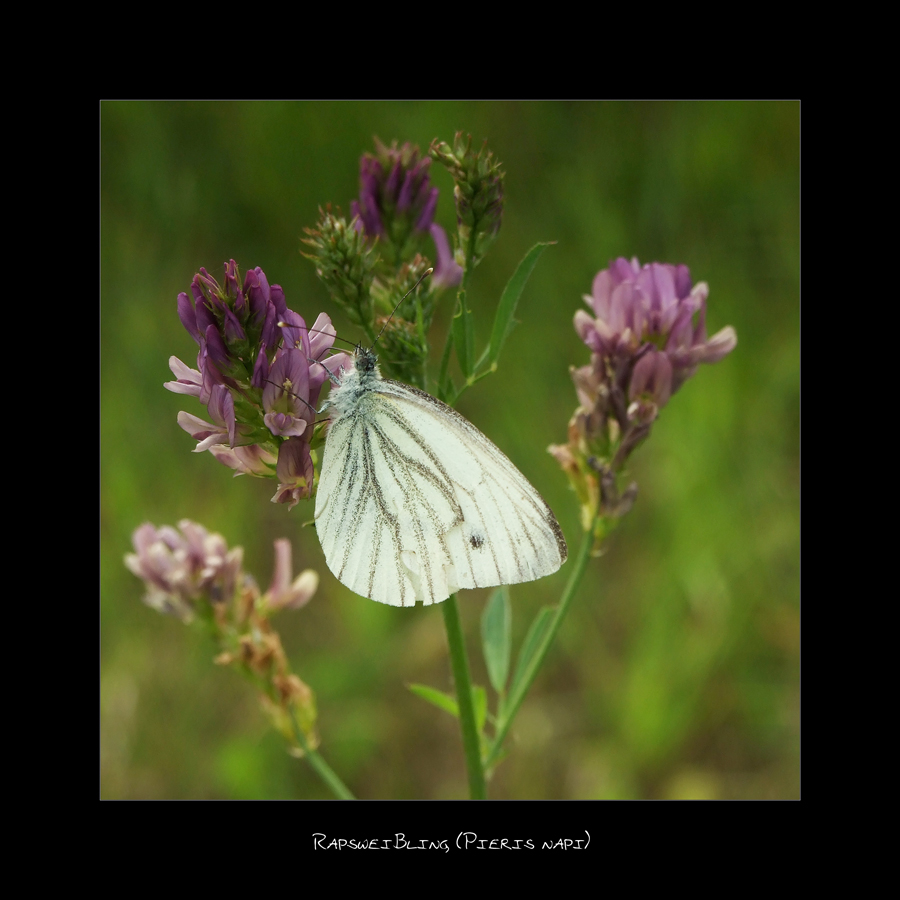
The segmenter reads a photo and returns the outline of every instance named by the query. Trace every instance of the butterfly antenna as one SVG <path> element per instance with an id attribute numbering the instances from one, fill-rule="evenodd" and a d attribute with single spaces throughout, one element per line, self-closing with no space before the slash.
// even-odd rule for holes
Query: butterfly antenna
<path id="1" fill-rule="evenodd" d="M 302 402 L 317 416 L 320 412 L 316 408 L 305 399 L 293 391 L 284 387 L 276 382 L 266 379 L 266 383 L 282 389 L 286 392 Z M 311 424 L 314 426 L 328 420 L 326 419 L 317 419 Z M 317 360 L 310 359 L 309 362 L 315 362 L 321 365 Z M 330 377 L 334 380 L 335 376 L 333 374 L 329 372 Z"/>
<path id="2" fill-rule="evenodd" d="M 327 368 L 321 360 L 308 357 L 307 362 L 310 364 L 316 364 L 322 366 L 328 375 L 328 379 L 331 383 L 336 385 L 340 383 L 340 380 L 337 375 Z M 326 348 L 326 351 L 333 355 L 338 355 L 333 352 L 333 348 Z M 343 371 L 343 366 L 341 366 L 341 370 Z"/>
<path id="3" fill-rule="evenodd" d="M 426 269 L 414 285 L 398 302 L 377 336 L 373 345 L 377 343 L 395 313 L 404 300 L 417 289 L 420 283 L 427 277 L 433 273 L 434 269 L 431 267 Z"/>
<path id="4" fill-rule="evenodd" d="M 336 335 L 332 335 L 331 332 L 325 329 L 306 329 L 307 334 L 326 334 L 333 337 L 334 340 L 343 342 L 353 347 L 357 346 L 351 341 L 340 337 Z M 280 319 L 276 324 L 279 327 L 299 327 Z"/>
<path id="5" fill-rule="evenodd" d="M 274 386 L 284 391 L 306 405 L 313 413 L 318 413 L 314 406 L 298 394 L 283 385 L 273 381 L 270 379 L 266 379 L 265 382 Z"/>
<path id="6" fill-rule="evenodd" d="M 341 341 L 353 347 L 357 346 L 350 341 L 339 337 L 336 334 L 332 335 L 331 331 L 327 329 L 313 329 L 305 328 L 307 335 L 312 334 L 326 334 L 330 336 L 335 340 Z M 310 357 L 307 357 L 308 364 L 317 364 L 326 369 L 330 381 L 334 384 L 338 384 L 339 380 L 336 375 L 325 367 L 321 360 Z M 300 327 L 292 323 L 280 320 L 276 323 L 278 327 Z M 324 348 L 322 352 L 334 353 L 333 348 Z"/>

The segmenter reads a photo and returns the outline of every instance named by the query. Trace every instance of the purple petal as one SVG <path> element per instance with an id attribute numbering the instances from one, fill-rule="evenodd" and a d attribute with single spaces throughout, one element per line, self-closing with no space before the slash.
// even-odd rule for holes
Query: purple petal
<path id="1" fill-rule="evenodd" d="M 195 308 L 189 297 L 184 291 L 178 294 L 177 303 L 177 309 L 180 320 L 185 328 L 198 344 L 200 343 L 200 332 L 197 325 L 197 317 Z"/>
<path id="2" fill-rule="evenodd" d="M 289 540 L 282 538 L 274 541 L 275 555 L 275 566 L 272 581 L 268 593 L 273 596 L 281 595 L 289 589 L 292 571 L 291 544 Z"/>
<path id="3" fill-rule="evenodd" d="M 579 337 L 583 342 L 588 343 L 595 332 L 595 321 L 589 314 L 582 310 L 577 310 L 574 317 L 574 327 Z"/>
<path id="4" fill-rule="evenodd" d="M 310 344 L 307 327 L 303 318 L 292 310 L 286 309 L 281 321 L 284 323 L 281 328 L 283 340 L 283 345 L 287 348 L 297 349 L 301 351 L 304 357 L 308 359 L 310 355 Z"/>
<path id="5" fill-rule="evenodd" d="M 276 460 L 275 456 L 257 445 L 237 447 L 233 449 L 220 444 L 214 444 L 207 449 L 221 463 L 235 470 L 235 475 L 246 474 L 262 477 L 268 477 L 272 475 Z"/>
<path id="6" fill-rule="evenodd" d="M 706 342 L 706 300 L 708 296 L 708 287 L 705 282 L 700 282 L 693 290 L 687 299 L 683 303 L 691 302 L 699 308 L 700 314 L 694 332 L 693 340 L 694 344 Z"/>
<path id="7" fill-rule="evenodd" d="M 384 185 L 384 197 L 390 201 L 396 202 L 396 200 L 400 186 L 400 179 L 402 172 L 402 166 L 399 158 L 394 165 L 389 176 Z"/>
<path id="8" fill-rule="evenodd" d="M 343 351 L 319 361 L 310 368 L 310 404 L 317 406 L 321 388 L 325 382 L 338 383 L 341 377 L 341 372 L 351 369 L 352 363 L 352 357 Z"/>
<path id="9" fill-rule="evenodd" d="M 593 320 L 584 310 L 577 310 L 574 322 L 576 331 L 588 347 L 595 353 L 603 355 L 612 352 L 615 346 L 616 335 L 602 319 Z"/>
<path id="10" fill-rule="evenodd" d="M 674 276 L 675 288 L 677 297 L 681 299 L 687 297 L 691 292 L 692 284 L 689 269 L 686 265 L 682 264 L 675 267 Z"/>
<path id="11" fill-rule="evenodd" d="M 318 588 L 319 580 L 318 574 L 313 569 L 308 569 L 300 573 L 292 583 L 289 591 L 284 599 L 282 608 L 296 610 L 305 606 L 312 598 Z"/>
<path id="12" fill-rule="evenodd" d="M 407 171 L 398 195 L 395 210 L 400 213 L 405 212 L 410 206 L 412 202 L 414 189 L 414 173 L 411 171 Z"/>
<path id="13" fill-rule="evenodd" d="M 670 398 L 672 386 L 672 365 L 665 353 L 660 352 L 654 348 L 642 356 L 635 365 L 632 374 L 629 390 L 629 399 L 634 400 L 648 393 L 659 409 L 665 405 Z"/>
<path id="14" fill-rule="evenodd" d="M 177 422 L 179 426 L 197 440 L 202 440 L 210 435 L 214 434 L 222 436 L 222 440 L 227 440 L 224 427 L 215 425 L 186 412 L 180 411 L 177 417 Z"/>
<path id="15" fill-rule="evenodd" d="M 609 312 L 606 323 L 611 331 L 616 334 L 621 334 L 626 328 L 630 327 L 633 321 L 632 307 L 635 301 L 635 285 L 629 281 L 619 285 L 613 290 L 610 300 Z"/>
<path id="16" fill-rule="evenodd" d="M 421 232 L 429 230 L 432 223 L 436 209 L 439 193 L 439 188 L 433 187 L 427 201 L 415 224 L 415 229 Z"/>
<path id="17" fill-rule="evenodd" d="M 259 388 L 263 388 L 269 379 L 269 363 L 266 351 L 266 345 L 262 343 L 254 367 L 251 383 L 253 387 Z"/>
<path id="18" fill-rule="evenodd" d="M 275 303 L 270 303 L 266 309 L 265 321 L 264 321 L 260 335 L 260 343 L 267 347 L 272 347 L 276 345 L 280 336 L 278 322 L 281 318 L 277 310 Z M 273 288 L 273 295 L 276 293 Z"/>
<path id="19" fill-rule="evenodd" d="M 699 361 L 706 363 L 714 363 L 719 361 L 731 352 L 736 346 L 737 342 L 736 331 L 732 326 L 726 326 L 709 339 L 706 343 Z"/>
<path id="20" fill-rule="evenodd" d="M 244 281 L 243 289 L 250 299 L 251 305 L 255 306 L 253 298 L 256 293 L 266 304 L 270 299 L 270 288 L 266 277 L 261 267 L 256 267 L 247 271 Z"/>
<path id="21" fill-rule="evenodd" d="M 642 269 L 636 280 L 648 297 L 648 309 L 653 312 L 661 312 L 677 305 L 672 267 L 663 264 L 653 263 Z"/>
<path id="22" fill-rule="evenodd" d="M 225 338 L 230 343 L 241 341 L 246 339 L 246 335 L 235 312 L 229 309 L 225 311 L 224 326 Z"/>
<path id="23" fill-rule="evenodd" d="M 336 330 L 328 315 L 321 312 L 309 330 L 309 355 L 311 359 L 318 360 L 333 346 Z"/>
<path id="24" fill-rule="evenodd" d="M 271 287 L 270 293 L 271 301 L 275 308 L 280 319 L 287 313 L 287 308 L 283 290 L 281 286 L 276 284 Z"/>
<path id="25" fill-rule="evenodd" d="M 156 527 L 149 523 L 144 523 L 133 532 L 132 538 L 132 542 L 136 552 L 140 554 L 144 553 L 150 546 L 158 540 Z"/>
<path id="26" fill-rule="evenodd" d="M 234 399 L 229 389 L 223 385 L 217 385 L 212 390 L 207 409 L 214 422 L 226 426 L 230 446 L 234 448 L 235 440 L 235 426 Z"/>
<path id="27" fill-rule="evenodd" d="M 207 362 L 213 364 L 221 374 L 230 367 L 230 360 L 229 355 L 218 329 L 215 325 L 209 325 L 205 332 L 207 355 Z"/>
<path id="28" fill-rule="evenodd" d="M 689 309 L 685 309 L 680 313 L 678 318 L 671 328 L 668 335 L 665 346 L 666 352 L 670 353 L 681 350 L 687 349 L 691 346 L 693 329 L 692 324 L 692 316 Z"/>
<path id="29" fill-rule="evenodd" d="M 298 418 L 288 413 L 271 412 L 264 415 L 264 422 L 266 426 L 273 435 L 284 437 L 300 436 L 305 432 L 308 422 L 304 419 Z"/>
<path id="30" fill-rule="evenodd" d="M 245 316 L 248 303 L 238 281 L 239 275 L 238 267 L 233 259 L 225 265 L 225 289 L 226 295 L 234 300 L 234 309 L 237 315 L 241 318 Z"/>
<path id="31" fill-rule="evenodd" d="M 592 287 L 592 302 L 585 297 L 592 307 L 597 318 L 607 320 L 609 315 L 610 303 L 611 294 L 614 286 L 610 270 L 606 269 L 601 271 L 595 276 Z"/>
<path id="32" fill-rule="evenodd" d="M 211 310 L 210 303 L 202 294 L 197 299 L 197 293 L 194 294 L 196 302 L 195 312 L 198 331 L 202 338 L 205 334 L 210 326 L 217 327 L 217 321 Z"/>
<path id="33" fill-rule="evenodd" d="M 169 360 L 170 369 L 176 377 L 177 381 L 164 383 L 164 387 L 174 393 L 189 395 L 199 398 L 201 393 L 202 377 L 200 372 L 189 367 L 173 355 Z"/>
<path id="34" fill-rule="evenodd" d="M 630 262 L 624 258 L 620 257 L 615 260 L 610 262 L 609 269 L 610 275 L 614 286 L 620 284 L 625 281 L 633 280 L 639 275 L 641 268 L 636 257 Z"/>
<path id="35" fill-rule="evenodd" d="M 359 204 L 356 200 L 352 200 L 350 204 L 351 212 L 351 217 L 353 222 L 354 228 L 357 232 L 365 231 L 365 226 Z"/>
<path id="36" fill-rule="evenodd" d="M 380 182 L 383 175 L 383 169 L 379 161 L 365 153 L 360 161 L 360 200 L 363 206 L 370 205 L 374 208 L 377 203 L 377 196 Z"/>
<path id="37" fill-rule="evenodd" d="M 295 417 L 313 421 L 315 412 L 309 403 L 309 364 L 301 351 L 295 349 L 286 351 L 274 361 L 270 369 L 269 378 L 263 389 L 263 406 L 267 413 L 289 413 Z"/>
<path id="38" fill-rule="evenodd" d="M 308 443 L 300 438 L 292 437 L 282 443 L 279 449 L 276 471 L 280 484 L 271 502 L 286 503 L 291 509 L 302 499 L 311 496 L 314 472 Z"/>
<path id="39" fill-rule="evenodd" d="M 429 230 L 436 247 L 436 262 L 433 277 L 434 286 L 439 288 L 454 287 L 461 283 L 464 273 L 463 268 L 457 264 L 452 253 L 447 235 L 442 227 L 435 223 L 430 226 Z"/>

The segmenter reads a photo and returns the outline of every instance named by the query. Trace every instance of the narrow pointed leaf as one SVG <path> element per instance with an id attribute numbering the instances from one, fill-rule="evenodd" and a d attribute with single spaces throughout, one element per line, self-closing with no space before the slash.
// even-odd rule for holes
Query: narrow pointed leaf
<path id="1" fill-rule="evenodd" d="M 429 686 L 420 684 L 412 684 L 407 686 L 411 692 L 430 703 L 458 718 L 458 704 L 455 698 L 443 692 Z"/>
<path id="2" fill-rule="evenodd" d="M 452 328 L 449 334 L 448 334 L 441 360 L 437 386 L 437 396 L 444 402 L 450 403 L 449 397 L 454 390 L 454 388 L 448 372 L 450 356 L 453 343 Z"/>
<path id="3" fill-rule="evenodd" d="M 472 685 L 472 696 L 477 728 L 479 735 L 483 734 L 485 724 L 487 715 L 487 692 L 485 688 L 477 685 Z"/>
<path id="4" fill-rule="evenodd" d="M 452 327 L 455 351 L 464 376 L 468 379 L 471 374 L 474 361 L 474 341 L 472 317 L 466 301 L 466 291 L 460 290 L 458 297 L 457 309 L 453 320 Z"/>
<path id="5" fill-rule="evenodd" d="M 531 660 L 538 648 L 552 620 L 553 612 L 552 607 L 543 607 L 534 620 L 528 632 L 520 650 L 515 672 L 510 690 L 510 694 L 514 693 L 519 682 L 523 676 Z"/>
<path id="6" fill-rule="evenodd" d="M 500 763 L 509 754 L 509 750 L 505 749 L 501 749 L 497 754 L 489 768 L 486 771 L 486 776 L 491 777 L 498 767 Z"/>
<path id="7" fill-rule="evenodd" d="M 537 244 L 531 248 L 519 264 L 503 291 L 494 321 L 490 343 L 488 360 L 492 365 L 497 362 L 504 342 L 515 325 L 514 315 L 523 290 L 528 279 L 545 248 L 555 242 Z"/>
<path id="8" fill-rule="evenodd" d="M 504 586 L 493 592 L 484 610 L 481 621 L 483 651 L 490 681 L 494 689 L 499 693 L 505 689 L 509 672 L 511 653 L 511 607 L 508 588 Z"/>

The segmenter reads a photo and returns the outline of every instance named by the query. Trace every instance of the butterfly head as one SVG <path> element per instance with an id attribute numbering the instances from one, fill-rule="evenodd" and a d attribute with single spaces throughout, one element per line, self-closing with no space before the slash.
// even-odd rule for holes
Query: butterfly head
<path id="1" fill-rule="evenodd" d="M 366 393 L 374 389 L 381 378 L 377 365 L 377 355 L 370 349 L 357 346 L 353 356 L 353 366 L 342 372 L 338 383 L 332 386 L 327 405 L 332 411 L 332 418 L 345 416 L 352 413 L 361 397 Z"/>
<path id="2" fill-rule="evenodd" d="M 377 375 L 377 357 L 373 350 L 357 345 L 354 355 L 354 363 L 361 381 L 366 379 L 374 374 Z"/>

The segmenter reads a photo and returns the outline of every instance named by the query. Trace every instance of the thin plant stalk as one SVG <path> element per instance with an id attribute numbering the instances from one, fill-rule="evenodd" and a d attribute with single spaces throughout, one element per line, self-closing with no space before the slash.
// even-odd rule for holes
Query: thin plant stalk
<path id="1" fill-rule="evenodd" d="M 441 604 L 447 636 L 458 705 L 459 714 L 471 799 L 487 799 L 486 785 L 480 750 L 479 735 L 475 715 L 467 656 L 455 593 Z"/>
<path id="2" fill-rule="evenodd" d="M 298 725 L 294 711 L 291 708 L 290 713 L 295 739 L 312 767 L 326 785 L 338 799 L 352 800 L 356 798 L 339 777 L 318 752 L 310 747 L 302 730 Z"/>
<path id="3" fill-rule="evenodd" d="M 447 637 L 458 707 L 460 724 L 471 799 L 487 799 L 486 783 L 481 753 L 479 734 L 475 715 L 468 661 L 455 593 L 441 604 Z M 467 255 L 462 282 L 459 287 L 458 296 L 465 296 L 471 271 L 474 243 L 474 238 L 467 249 Z M 445 352 L 438 389 L 440 390 L 449 353 Z M 453 338 L 452 328 L 448 337 L 448 350 Z M 447 398 L 447 402 L 452 405 L 454 398 Z"/>

